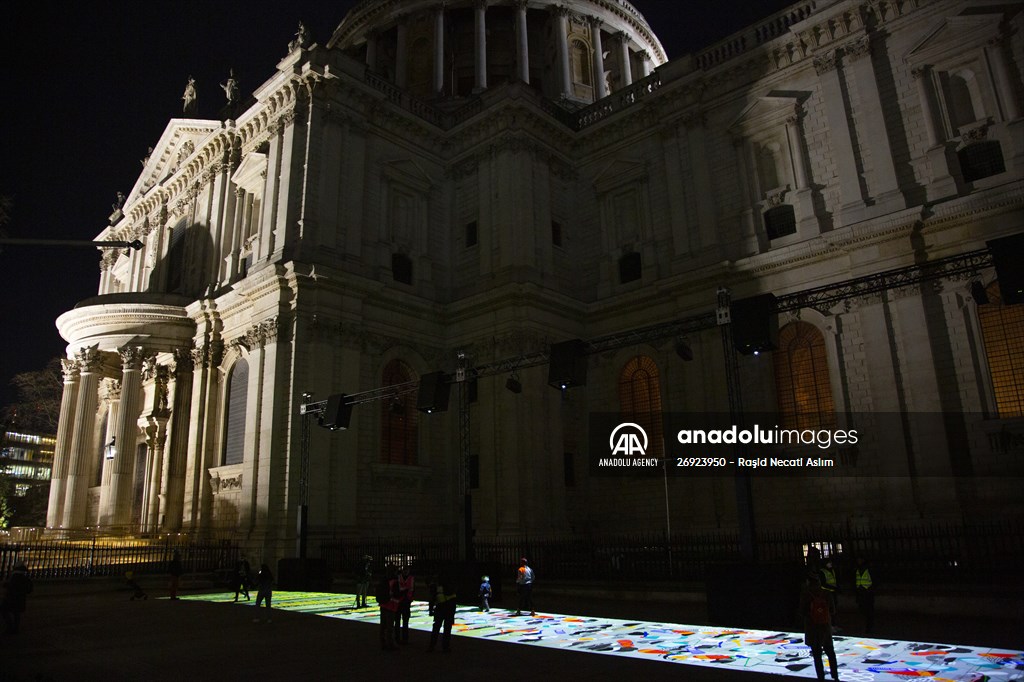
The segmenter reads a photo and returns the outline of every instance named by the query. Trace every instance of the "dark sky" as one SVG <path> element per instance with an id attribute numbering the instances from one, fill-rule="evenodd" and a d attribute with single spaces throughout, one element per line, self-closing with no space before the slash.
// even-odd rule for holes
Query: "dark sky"
<path id="1" fill-rule="evenodd" d="M 128 193 L 138 176 L 147 148 L 157 142 L 169 118 L 180 115 L 182 91 L 190 74 L 197 80 L 201 116 L 214 116 L 224 97 L 218 87 L 232 67 L 246 97 L 272 74 L 300 20 L 309 26 L 316 41 L 325 42 L 355 0 L 211 1 L 52 2 L 13 0 L 0 27 L 4 95 L 0 111 L 0 193 L 13 199 L 12 219 L 6 227 L 9 237 L 92 240 L 105 226 L 117 191 Z M 98 255 L 94 249 L 63 249 L 7 246 L 0 255 L 0 406 L 14 399 L 8 381 L 17 372 L 41 369 L 51 357 L 64 355 L 65 344 L 53 324 L 57 316 L 98 291 Z M 671 59 L 695 51 L 791 3 L 774 0 L 632 0 L 661 39 Z"/>

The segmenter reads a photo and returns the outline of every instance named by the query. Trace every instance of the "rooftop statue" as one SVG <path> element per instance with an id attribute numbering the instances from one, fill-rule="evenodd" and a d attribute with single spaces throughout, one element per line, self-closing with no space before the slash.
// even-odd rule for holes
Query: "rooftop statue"
<path id="1" fill-rule="evenodd" d="M 197 110 L 197 95 L 194 78 L 190 77 L 182 97 L 184 103 L 183 106 L 183 113 L 187 116 L 192 116 L 196 114 Z"/>
<path id="2" fill-rule="evenodd" d="M 229 71 L 229 77 L 227 81 L 220 86 L 224 91 L 229 106 L 235 105 L 238 101 L 239 95 L 239 90 L 238 81 L 234 78 L 233 69 Z"/>

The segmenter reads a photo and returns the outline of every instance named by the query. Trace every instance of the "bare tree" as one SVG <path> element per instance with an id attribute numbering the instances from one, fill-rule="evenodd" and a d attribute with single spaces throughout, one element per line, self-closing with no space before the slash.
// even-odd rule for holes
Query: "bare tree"
<path id="1" fill-rule="evenodd" d="M 60 358 L 52 358 L 43 370 L 23 372 L 15 375 L 10 383 L 17 391 L 17 401 L 4 408 L 4 420 L 10 428 L 49 434 L 56 433 L 59 416 L 63 385 L 63 379 Z"/>

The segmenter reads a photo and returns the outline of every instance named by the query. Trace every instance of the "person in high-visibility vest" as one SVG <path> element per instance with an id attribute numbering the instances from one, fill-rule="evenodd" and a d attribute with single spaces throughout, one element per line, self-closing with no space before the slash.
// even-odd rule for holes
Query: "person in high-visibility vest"
<path id="1" fill-rule="evenodd" d="M 874 584 L 867 560 L 863 557 L 858 557 L 855 573 L 855 592 L 858 609 L 865 619 L 865 633 L 871 633 L 874 623 Z"/>
<path id="2" fill-rule="evenodd" d="M 825 559 L 824 563 L 819 570 L 819 576 L 822 588 L 828 599 L 833 616 L 831 621 L 834 629 L 836 624 L 836 617 L 838 606 L 838 601 L 837 597 L 839 590 L 836 575 L 831 557 Z"/>

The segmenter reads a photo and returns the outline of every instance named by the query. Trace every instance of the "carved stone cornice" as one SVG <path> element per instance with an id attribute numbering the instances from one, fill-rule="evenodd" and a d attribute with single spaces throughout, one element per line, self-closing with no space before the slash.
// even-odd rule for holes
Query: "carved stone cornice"
<path id="1" fill-rule="evenodd" d="M 191 353 L 192 364 L 192 368 L 199 367 L 203 369 L 208 369 L 212 366 L 219 366 L 223 358 L 223 341 L 216 339 L 203 344 L 201 347 L 189 349 L 187 352 Z"/>
<path id="2" fill-rule="evenodd" d="M 239 337 L 232 341 L 230 345 L 234 347 L 240 347 L 250 351 L 277 342 L 282 327 L 279 316 L 276 316 L 252 326 Z"/>
<path id="3" fill-rule="evenodd" d="M 183 375 L 192 373 L 194 365 L 194 359 L 193 358 L 194 348 L 175 348 L 172 352 L 174 363 L 173 373 L 176 378 L 181 378 Z"/>
<path id="4" fill-rule="evenodd" d="M 858 59 L 871 54 L 872 42 L 870 35 L 862 35 L 851 41 L 843 44 L 842 49 L 844 55 L 849 56 L 854 59 Z"/>

